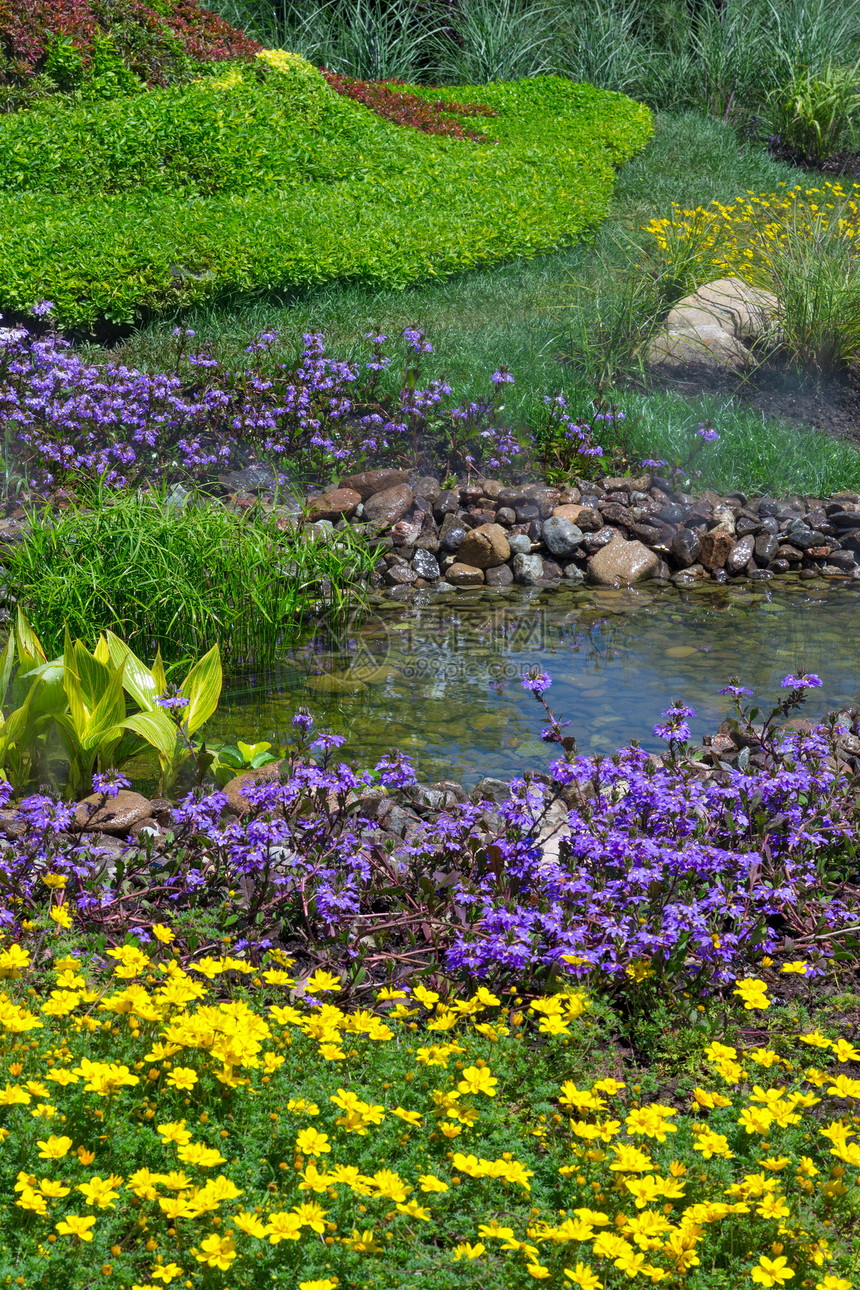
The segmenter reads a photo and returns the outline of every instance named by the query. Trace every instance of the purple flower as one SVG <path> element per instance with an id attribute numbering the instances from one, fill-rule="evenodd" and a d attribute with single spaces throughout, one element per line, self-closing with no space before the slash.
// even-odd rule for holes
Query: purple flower
<path id="1" fill-rule="evenodd" d="M 740 685 L 735 681 L 717 690 L 718 695 L 729 695 L 738 700 L 741 696 L 753 697 L 753 691 L 746 687 Z"/>
<path id="2" fill-rule="evenodd" d="M 822 687 L 822 680 L 815 674 L 802 674 L 797 676 L 789 674 L 780 683 L 782 689 L 803 690 Z"/>
<path id="3" fill-rule="evenodd" d="M 532 668 L 529 672 L 524 674 L 521 679 L 522 688 L 540 697 L 549 689 L 552 684 L 552 677 L 546 672 L 537 668 Z"/>
<path id="4" fill-rule="evenodd" d="M 641 462 L 643 466 L 656 469 L 664 467 L 668 464 L 666 461 L 659 459 L 645 459 Z"/>
<path id="5" fill-rule="evenodd" d="M 190 705 L 190 699 L 181 695 L 172 695 L 166 693 L 157 697 L 156 702 L 159 707 L 174 712 L 183 710 Z"/>
<path id="6" fill-rule="evenodd" d="M 490 380 L 496 386 L 506 383 L 514 383 L 514 377 L 507 368 L 502 366 L 491 375 Z"/>
<path id="7" fill-rule="evenodd" d="M 129 779 L 113 768 L 105 772 L 94 774 L 92 778 L 93 789 L 95 793 L 103 794 L 109 799 L 115 799 L 120 790 L 130 788 L 131 784 Z"/>
<path id="8" fill-rule="evenodd" d="M 705 442 L 710 443 L 717 441 L 720 436 L 718 431 L 707 425 L 700 424 L 696 432 L 698 436 L 702 438 Z"/>
<path id="9" fill-rule="evenodd" d="M 689 741 L 691 733 L 688 720 L 696 715 L 693 709 L 682 703 L 674 703 L 662 715 L 665 719 L 664 723 L 655 725 L 653 729 L 655 735 L 669 743 Z"/>
<path id="10" fill-rule="evenodd" d="M 47 300 L 41 300 L 31 307 L 30 313 L 35 317 L 40 318 L 47 316 L 54 309 L 54 302 Z"/>

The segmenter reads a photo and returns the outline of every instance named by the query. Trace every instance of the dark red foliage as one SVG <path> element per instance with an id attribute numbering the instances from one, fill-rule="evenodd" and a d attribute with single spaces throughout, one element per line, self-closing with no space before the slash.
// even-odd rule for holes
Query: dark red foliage
<path id="1" fill-rule="evenodd" d="M 488 136 L 470 130 L 457 121 L 455 116 L 497 116 L 496 112 L 485 106 L 474 104 L 463 104 L 442 100 L 429 102 L 410 92 L 397 88 L 398 82 L 368 82 L 351 78 L 323 69 L 323 75 L 335 91 L 360 103 L 381 116 L 399 125 L 416 129 L 429 134 L 438 134 L 462 139 L 467 138 L 477 142 L 488 142 Z"/>
<path id="2" fill-rule="evenodd" d="M 197 61 L 247 60 L 254 57 L 260 46 L 220 17 L 203 8 L 197 0 L 169 0 L 162 13 L 139 0 L 0 0 L 0 78 L 31 75 L 39 70 L 52 37 L 68 36 L 87 63 L 98 33 L 113 35 L 119 52 L 150 84 L 163 81 L 161 63 L 178 52 Z"/>

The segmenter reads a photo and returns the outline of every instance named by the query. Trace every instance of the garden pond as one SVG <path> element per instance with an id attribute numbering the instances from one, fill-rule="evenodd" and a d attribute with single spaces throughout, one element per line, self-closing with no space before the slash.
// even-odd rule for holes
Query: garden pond
<path id="1" fill-rule="evenodd" d="M 510 778 L 528 769 L 545 770 L 554 750 L 540 739 L 546 714 L 519 682 L 525 669 L 537 664 L 554 677 L 549 699 L 584 753 L 609 753 L 635 738 L 652 751 L 666 748 L 651 729 L 671 700 L 680 697 L 694 708 L 693 739 L 714 731 L 730 710 L 730 700 L 716 693 L 732 675 L 740 678 L 766 710 L 772 703 L 787 672 L 813 671 L 822 677 L 823 688 L 810 694 L 804 715 L 816 718 L 859 699 L 860 585 L 830 585 L 819 579 L 772 587 L 762 583 L 728 587 L 593 589 L 460 592 L 406 605 L 381 599 L 334 639 L 310 634 L 289 651 L 277 672 L 251 675 L 224 688 L 221 705 L 206 731 L 209 741 L 268 740 L 277 745 L 286 740 L 291 715 L 300 705 L 309 709 L 322 727 L 347 737 L 341 755 L 354 765 L 371 765 L 394 746 L 411 755 L 422 780 L 457 780 L 469 788 L 485 776 Z"/>

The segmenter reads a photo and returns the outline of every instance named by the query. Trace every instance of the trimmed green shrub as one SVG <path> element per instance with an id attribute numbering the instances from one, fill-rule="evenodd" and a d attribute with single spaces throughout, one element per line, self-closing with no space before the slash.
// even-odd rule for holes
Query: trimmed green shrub
<path id="1" fill-rule="evenodd" d="M 48 297 L 62 325 L 90 328 L 102 321 L 130 324 L 146 312 L 169 311 L 227 292 L 282 288 L 342 278 L 398 287 L 419 279 L 549 250 L 578 238 L 603 218 L 611 195 L 615 168 L 644 146 L 652 130 L 650 111 L 622 96 L 551 77 L 451 91 L 454 100 L 485 104 L 499 115 L 486 119 L 487 143 L 429 135 L 397 126 L 331 90 L 319 72 L 299 59 L 278 55 L 268 73 L 234 66 L 223 77 L 112 101 L 95 111 L 85 106 L 0 120 L 0 173 L 6 192 L 0 201 L 0 308 L 22 310 Z M 415 89 L 422 96 L 438 98 L 438 91 Z"/>

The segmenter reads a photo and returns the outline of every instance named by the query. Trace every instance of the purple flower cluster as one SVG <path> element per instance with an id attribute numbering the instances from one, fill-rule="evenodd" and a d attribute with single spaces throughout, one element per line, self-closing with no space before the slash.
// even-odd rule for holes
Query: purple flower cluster
<path id="1" fill-rule="evenodd" d="M 514 380 L 505 366 L 491 374 L 489 398 L 459 405 L 452 401 L 452 388 L 442 377 L 421 381 L 421 364 L 433 350 L 420 329 L 405 329 L 405 362 L 399 394 L 383 391 L 379 383 L 391 364 L 386 335 L 368 332 L 372 353 L 364 368 L 328 357 L 322 335 L 306 333 L 298 360 L 278 363 L 272 351 L 281 339 L 276 331 L 262 333 L 246 350 L 254 365 L 245 370 L 231 370 L 199 346 L 193 330 L 176 327 L 173 371 L 153 374 L 111 362 L 100 368 L 86 362 L 54 334 L 40 336 L 21 331 L 0 337 L 0 422 L 4 426 L 6 462 L 40 492 L 81 477 L 101 479 L 108 487 L 132 486 L 147 478 L 204 478 L 231 464 L 262 458 L 277 466 L 326 471 L 337 465 L 358 466 L 372 462 L 383 452 L 414 463 L 426 447 L 469 470 L 507 467 L 522 450 L 514 432 L 498 424 L 500 391 Z"/>
<path id="2" fill-rule="evenodd" d="M 655 980 L 705 991 L 718 988 L 785 944 L 814 958 L 824 956 L 856 921 L 858 804 L 851 780 L 837 767 L 832 727 L 775 735 L 757 761 L 707 774 L 680 749 L 690 709 L 675 703 L 665 716 L 672 754 L 660 762 L 634 745 L 608 758 L 577 756 L 572 739 L 546 776 L 513 782 L 508 799 L 489 810 L 485 802 L 464 802 L 415 825 L 422 796 L 407 758 L 394 753 L 363 773 L 333 760 L 341 739 L 316 733 L 308 716 L 297 713 L 295 742 L 278 780 L 246 789 L 250 811 L 242 820 L 225 814 L 225 794 L 193 792 L 174 813 L 174 838 L 161 853 L 130 852 L 125 877 L 147 888 L 146 922 L 172 910 L 222 909 L 225 890 L 241 885 L 250 893 L 236 931 L 251 952 L 284 934 L 320 959 L 384 972 L 387 956 L 492 980 L 516 979 L 520 987 L 554 967 L 622 986 L 644 963 Z M 16 810 L 23 832 L 2 851 L 0 921 L 14 933 L 20 919 L 37 917 L 51 895 L 40 879 L 47 871 L 66 875 L 66 894 L 90 931 L 120 938 L 138 925 L 109 878 L 94 835 L 82 831 L 73 807 L 36 794 Z M 542 705 L 549 678 L 543 673 L 524 678 Z M 393 834 L 397 805 L 414 827 Z M 107 774 L 98 789 L 109 793 L 119 781 Z"/>

